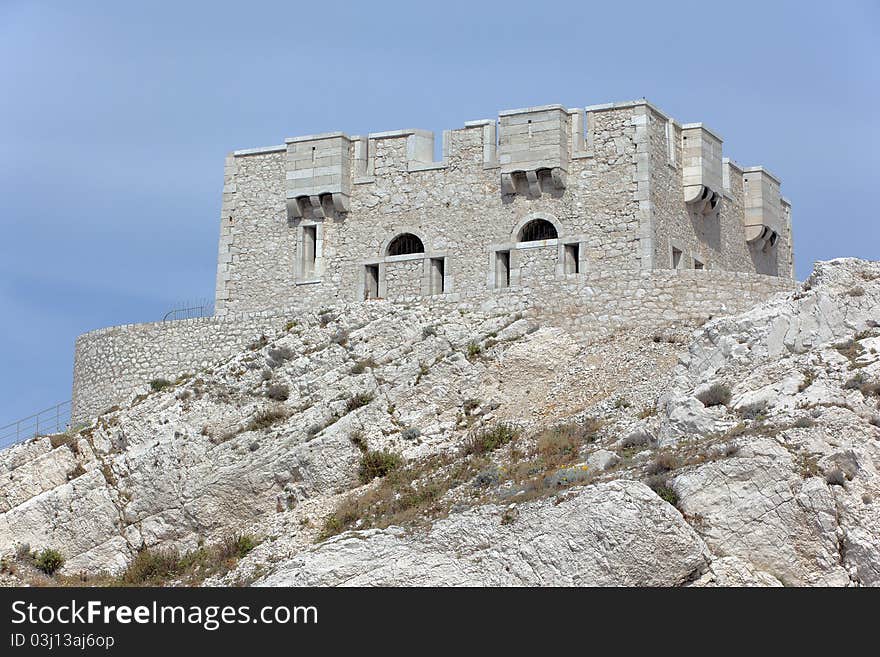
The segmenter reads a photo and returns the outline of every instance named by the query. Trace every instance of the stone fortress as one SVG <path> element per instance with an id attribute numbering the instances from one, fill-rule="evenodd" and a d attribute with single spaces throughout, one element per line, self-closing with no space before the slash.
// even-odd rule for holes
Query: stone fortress
<path id="1" fill-rule="evenodd" d="M 442 159 L 434 162 L 434 133 L 411 129 L 352 136 L 334 133 L 288 138 L 282 145 L 234 151 L 225 162 L 214 317 L 121 326 L 91 332 L 77 338 L 74 373 L 73 420 L 82 421 L 125 399 L 152 379 L 208 367 L 235 354 L 262 334 L 278 333 L 287 319 L 330 306 L 373 300 L 446 304 L 451 308 L 501 308 L 562 315 L 577 323 L 605 327 L 693 321 L 740 310 L 794 285 L 790 202 L 780 195 L 780 180 L 761 166 L 742 167 L 722 155 L 722 138 L 701 123 L 681 124 L 644 100 L 571 109 L 556 105 L 504 111 L 495 119 L 473 121 L 443 134 Z"/>

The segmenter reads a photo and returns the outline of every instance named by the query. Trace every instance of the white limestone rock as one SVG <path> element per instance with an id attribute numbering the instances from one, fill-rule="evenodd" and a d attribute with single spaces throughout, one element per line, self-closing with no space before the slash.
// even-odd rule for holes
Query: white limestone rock
<path id="1" fill-rule="evenodd" d="M 545 500 L 518 505 L 516 520 L 508 524 L 501 523 L 502 508 L 491 505 L 464 512 L 435 523 L 429 531 L 408 533 L 400 528 L 348 532 L 300 553 L 254 585 L 263 586 L 603 586 L 611 585 L 666 586 L 680 585 L 701 574 L 708 564 L 708 554 L 701 540 L 676 510 L 641 483 L 620 481 L 577 489 L 560 504 Z"/>

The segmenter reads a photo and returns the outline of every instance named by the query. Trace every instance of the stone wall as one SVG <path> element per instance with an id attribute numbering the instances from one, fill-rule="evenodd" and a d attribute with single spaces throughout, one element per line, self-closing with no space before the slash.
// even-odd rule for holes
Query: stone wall
<path id="1" fill-rule="evenodd" d="M 264 334 L 275 334 L 284 322 L 282 312 L 269 312 L 125 325 L 101 329 L 81 335 L 76 339 L 71 420 L 74 424 L 94 416 L 125 399 L 139 389 L 148 387 L 151 380 L 161 378 L 173 380 L 180 375 L 212 366 L 236 354 Z"/>
<path id="2" fill-rule="evenodd" d="M 540 272 L 539 276 L 522 275 L 522 284 L 502 289 L 465 290 L 426 297 L 419 302 L 443 308 L 519 311 L 591 330 L 600 330 L 621 326 L 655 326 L 684 321 L 703 321 L 713 316 L 741 311 L 775 293 L 794 289 L 794 281 L 776 277 L 724 271 L 660 270 L 589 271 L 578 274 L 555 273 L 558 250 L 552 244 L 544 247 L 522 249 L 520 263 L 529 272 Z M 162 377 L 170 379 L 216 365 L 236 354 L 262 335 L 277 336 L 288 320 L 302 313 L 294 308 L 269 312 L 112 327 L 81 335 L 76 342 L 72 417 L 74 422 L 85 421 L 147 387 L 151 379 Z M 357 312 L 358 303 L 349 305 L 346 312 Z"/>
<path id="3" fill-rule="evenodd" d="M 483 292 L 491 285 L 493 251 L 515 248 L 519 228 L 531 218 L 545 218 L 557 227 L 560 241 L 579 243 L 583 271 L 670 268 L 673 247 L 683 252 L 679 268 L 693 268 L 695 258 L 707 268 L 791 277 L 791 234 L 786 225 L 776 246 L 766 252 L 753 249 L 744 241 L 742 171 L 733 163 L 727 164 L 720 216 L 694 217 L 683 200 L 683 127 L 645 101 L 571 109 L 549 106 L 501 113 L 500 145 L 494 120 L 476 121 L 443 134 L 443 161 L 432 162 L 433 134 L 407 130 L 348 137 L 338 133 L 294 138 L 284 145 L 235 152 L 226 162 L 216 294 L 217 315 L 276 307 L 308 309 L 330 302 L 350 302 L 364 299 L 365 267 L 379 265 L 383 296 L 395 298 L 426 293 L 430 288 L 405 266 L 386 258 L 389 240 L 405 231 L 419 236 L 425 246 L 425 258 L 445 258 L 446 290 Z M 533 163 L 545 181 L 513 184 L 508 172 L 545 156 L 550 159 Z M 337 158 L 307 157 L 308 149 L 324 154 L 330 143 L 347 152 L 338 165 L 324 166 Z M 340 210 L 326 209 L 319 197 L 324 178 L 333 179 L 326 189 L 340 204 Z M 306 243 L 316 245 L 314 262 L 305 263 Z M 302 187 L 315 195 L 288 198 Z M 561 175 L 550 184 L 546 174 L 551 170 Z M 722 178 L 713 163 L 713 180 Z M 332 169 L 333 176 L 318 175 Z"/>

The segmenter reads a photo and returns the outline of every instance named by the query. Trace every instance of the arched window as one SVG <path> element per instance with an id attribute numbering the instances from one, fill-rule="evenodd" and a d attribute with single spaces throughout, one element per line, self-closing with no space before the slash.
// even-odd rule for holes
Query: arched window
<path id="1" fill-rule="evenodd" d="M 424 253 L 424 247 L 420 238 L 410 233 L 403 233 L 394 238 L 390 243 L 387 250 L 387 255 L 392 256 L 421 253 Z"/>
<path id="2" fill-rule="evenodd" d="M 558 238 L 557 231 L 553 224 L 546 220 L 542 219 L 535 219 L 524 225 L 520 231 L 518 238 L 518 242 L 524 242 L 539 241 Z"/>

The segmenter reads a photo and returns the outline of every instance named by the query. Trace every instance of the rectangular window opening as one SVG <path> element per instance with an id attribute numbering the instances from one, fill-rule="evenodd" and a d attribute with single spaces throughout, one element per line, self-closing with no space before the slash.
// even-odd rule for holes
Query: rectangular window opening
<path id="1" fill-rule="evenodd" d="M 673 247 L 672 250 L 672 269 L 679 269 L 681 264 L 682 252 L 681 250 Z"/>
<path id="2" fill-rule="evenodd" d="M 365 268 L 365 285 L 364 296 L 365 300 L 374 299 L 379 297 L 379 265 L 367 265 Z"/>
<path id="3" fill-rule="evenodd" d="M 579 244 L 575 243 L 565 245 L 565 274 L 575 274 L 579 273 Z"/>
<path id="4" fill-rule="evenodd" d="M 302 258 L 302 273 L 307 276 L 315 273 L 316 255 L 316 234 L 317 226 L 303 226 L 303 233 Z"/>
<path id="5" fill-rule="evenodd" d="M 430 262 L 430 294 L 443 294 L 445 291 L 445 258 L 432 258 Z"/>
<path id="6" fill-rule="evenodd" d="M 506 288 L 510 286 L 510 251 L 496 251 L 496 271 L 495 282 L 497 288 Z"/>

